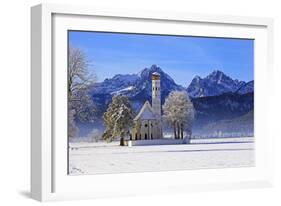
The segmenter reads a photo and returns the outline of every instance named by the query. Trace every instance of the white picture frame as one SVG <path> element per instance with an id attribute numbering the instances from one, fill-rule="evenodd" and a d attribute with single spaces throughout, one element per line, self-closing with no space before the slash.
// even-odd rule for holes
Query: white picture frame
<path id="1" fill-rule="evenodd" d="M 271 107 L 270 98 L 262 98 L 273 86 L 270 80 L 273 76 L 273 19 L 266 18 L 192 14 L 187 13 L 138 11 L 103 8 L 50 4 L 42 4 L 31 8 L 31 45 L 32 55 L 31 66 L 32 80 L 31 91 L 32 95 L 31 106 L 32 110 L 31 119 L 32 126 L 31 131 L 31 197 L 37 200 L 44 201 L 91 198 L 160 193 L 171 193 L 195 191 L 205 191 L 217 189 L 231 189 L 273 186 L 273 143 L 274 135 L 269 129 L 269 118 L 266 111 Z M 107 30 L 127 32 L 146 33 L 162 33 L 224 37 L 233 37 L 254 38 L 258 42 L 255 51 L 255 117 L 256 155 L 256 166 L 251 168 L 217 169 L 180 171 L 135 173 L 82 176 L 67 176 L 66 166 L 67 156 L 65 144 L 66 119 L 65 110 L 66 85 L 64 81 L 66 77 L 66 68 L 61 70 L 66 63 L 64 54 L 66 38 L 65 33 L 66 29 L 93 30 L 94 27 L 98 30 Z M 172 29 L 167 31 L 167 24 Z M 117 28 L 116 20 L 120 23 Z M 188 30 L 187 25 L 193 28 Z M 268 90 L 263 89 L 265 84 Z"/>

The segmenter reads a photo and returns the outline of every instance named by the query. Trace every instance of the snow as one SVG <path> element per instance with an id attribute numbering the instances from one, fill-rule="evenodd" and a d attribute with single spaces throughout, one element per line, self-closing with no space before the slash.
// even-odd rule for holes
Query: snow
<path id="1" fill-rule="evenodd" d="M 95 174 L 117 173 L 132 172 L 158 171 L 179 170 L 214 168 L 245 167 L 254 166 L 254 143 L 235 143 L 213 144 L 195 144 L 167 145 L 140 146 L 126 147 L 120 147 L 115 143 L 107 144 L 89 143 L 91 144 L 81 143 L 71 143 L 69 151 L 69 169 L 70 175 Z"/>
<path id="2" fill-rule="evenodd" d="M 123 89 L 117 91 L 111 92 L 111 95 L 115 95 L 116 94 L 117 95 L 121 93 L 126 91 L 130 91 L 134 89 L 136 87 L 132 86 L 128 86 L 130 87 L 127 87 Z"/>
<path id="3" fill-rule="evenodd" d="M 124 91 L 131 91 L 125 89 L 129 89 L 134 85 L 135 85 L 138 80 L 139 82 L 140 77 L 138 75 L 134 74 L 127 74 L 121 75 L 123 74 L 117 74 L 112 78 L 106 79 L 102 82 L 98 83 L 93 87 L 92 94 L 108 94 L 112 93 L 117 92 L 120 90 L 124 89 Z"/>
<path id="4" fill-rule="evenodd" d="M 205 144 L 222 143 L 245 143 L 254 142 L 254 137 L 236 137 L 230 138 L 232 137 L 228 137 L 226 138 L 204 138 L 192 139 L 191 142 L 193 144 Z"/>
<path id="5" fill-rule="evenodd" d="M 222 77 L 223 75 L 224 74 L 220 73 L 219 78 L 217 82 L 219 84 L 221 84 L 222 80 Z"/>

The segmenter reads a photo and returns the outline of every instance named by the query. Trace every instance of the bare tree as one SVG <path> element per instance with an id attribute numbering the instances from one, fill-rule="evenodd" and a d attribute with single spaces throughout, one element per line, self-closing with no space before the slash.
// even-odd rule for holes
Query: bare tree
<path id="1" fill-rule="evenodd" d="M 95 117 L 94 113 L 95 111 L 95 107 L 91 98 L 89 94 L 89 88 L 93 85 L 96 80 L 96 78 L 93 72 L 89 72 L 90 63 L 85 53 L 81 49 L 70 46 L 68 53 L 68 110 L 69 136 L 73 137 L 77 136 L 78 132 L 78 128 L 75 124 L 75 119 L 83 122 L 85 121 L 89 122 L 93 121 Z"/>
<path id="2" fill-rule="evenodd" d="M 166 99 L 163 108 L 164 115 L 163 116 L 166 121 L 169 125 L 173 127 L 174 131 L 174 135 L 175 139 L 183 138 L 184 134 L 184 130 L 188 134 L 186 135 L 191 136 L 191 132 L 192 124 L 194 117 L 194 109 L 193 105 L 188 96 L 186 92 L 182 91 L 172 91 Z"/>
<path id="3" fill-rule="evenodd" d="M 84 52 L 79 48 L 74 47 L 70 46 L 69 49 L 68 76 L 68 87 L 69 95 L 72 96 L 75 92 L 87 89 L 90 85 L 91 85 L 96 82 L 96 77 L 93 72 L 89 72 L 90 62 L 88 58 Z"/>

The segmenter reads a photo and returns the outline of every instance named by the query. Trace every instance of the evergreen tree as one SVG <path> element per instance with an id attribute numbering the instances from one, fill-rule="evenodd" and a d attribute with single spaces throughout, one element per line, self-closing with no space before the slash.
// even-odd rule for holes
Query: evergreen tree
<path id="1" fill-rule="evenodd" d="M 120 137 L 120 145 L 123 146 L 124 144 L 125 137 L 129 135 L 129 131 L 130 129 L 133 125 L 133 118 L 135 117 L 135 113 L 129 101 L 128 97 L 120 95 L 116 95 L 118 96 L 113 96 L 112 101 L 112 103 L 108 106 L 107 110 L 104 114 L 103 117 L 106 128 L 102 138 L 110 142 L 119 137 Z"/>

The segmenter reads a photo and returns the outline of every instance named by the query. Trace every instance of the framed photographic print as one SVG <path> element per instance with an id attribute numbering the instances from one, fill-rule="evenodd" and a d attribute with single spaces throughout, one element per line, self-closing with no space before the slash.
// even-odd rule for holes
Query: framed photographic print
<path id="1" fill-rule="evenodd" d="M 140 11 L 128 11 L 48 4 L 32 7 L 32 20 L 32 149 L 31 153 L 32 171 L 31 192 L 33 198 L 41 201 L 119 196 L 126 195 L 197 191 L 219 189 L 272 186 L 272 147 L 273 135 L 269 129 L 269 119 L 267 112 L 270 107 L 269 92 L 272 85 L 270 80 L 273 74 L 272 65 L 272 20 L 267 18 L 201 15 L 167 12 L 163 13 Z"/>

